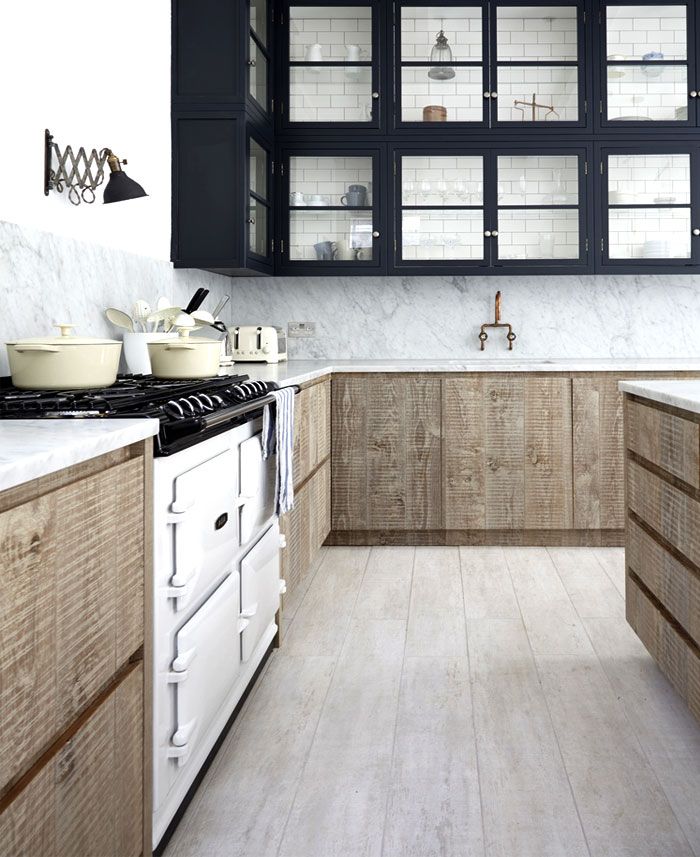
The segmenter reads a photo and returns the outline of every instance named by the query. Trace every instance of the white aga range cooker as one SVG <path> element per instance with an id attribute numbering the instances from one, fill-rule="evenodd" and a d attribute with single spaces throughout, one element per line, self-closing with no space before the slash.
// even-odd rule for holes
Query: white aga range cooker
<path id="1" fill-rule="evenodd" d="M 83 418 L 148 416 L 159 419 L 160 429 L 155 441 L 153 496 L 154 555 L 153 630 L 153 846 L 158 845 L 275 639 L 281 590 L 279 553 L 282 542 L 274 507 L 275 458 L 263 460 L 261 441 L 262 406 L 275 400 L 270 391 L 275 385 L 248 380 L 245 375 L 193 381 L 161 381 L 149 376 L 121 376 L 115 385 L 100 390 L 28 392 L 8 387 L 0 397 L 0 418 Z"/>

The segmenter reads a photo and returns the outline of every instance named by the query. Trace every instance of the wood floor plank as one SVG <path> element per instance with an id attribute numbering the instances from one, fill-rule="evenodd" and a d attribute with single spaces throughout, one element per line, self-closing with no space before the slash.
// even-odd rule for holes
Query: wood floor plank
<path id="1" fill-rule="evenodd" d="M 363 654 L 349 645 L 339 660 L 300 782 L 279 851 L 280 857 L 379 857 L 391 772 L 391 760 L 404 650 L 397 643 L 397 637 L 403 637 L 405 623 L 385 620 L 366 620 L 374 622 L 371 650 L 378 654 Z M 363 636 L 358 632 L 356 641 Z"/>
<path id="2" fill-rule="evenodd" d="M 416 547 L 412 592 L 407 635 L 406 656 L 466 657 L 466 631 L 458 547 Z"/>
<path id="3" fill-rule="evenodd" d="M 514 587 L 530 642 L 535 654 L 576 654 L 593 651 L 587 635 L 556 570 L 546 548 L 514 548 L 507 551 L 506 556 Z"/>
<path id="4" fill-rule="evenodd" d="M 382 857 L 483 857 L 483 839 L 475 743 L 472 723 L 469 669 L 467 659 L 407 658 L 404 664 Z"/>
<path id="5" fill-rule="evenodd" d="M 503 547 L 459 547 L 465 612 L 467 620 L 485 618 L 520 618 L 520 610 L 515 594 Z"/>
<path id="6" fill-rule="evenodd" d="M 245 713 L 238 721 L 235 733 L 230 733 L 216 759 L 218 763 L 208 774 L 185 815 L 168 847 L 168 857 L 230 857 L 234 855 L 275 855 L 293 799 L 304 761 L 310 747 L 336 661 L 328 657 L 297 658 L 278 652 L 273 657 L 266 675 Z"/>
<path id="7" fill-rule="evenodd" d="M 489 857 L 587 857 L 588 851 L 523 624 L 519 619 L 476 619 L 469 622 L 469 651 L 484 827 L 485 854 Z"/>
<path id="8" fill-rule="evenodd" d="M 375 577 L 365 577 L 360 588 L 355 608 L 355 615 L 378 619 L 407 619 L 408 615 L 411 586 L 411 578 Z"/>
<path id="9" fill-rule="evenodd" d="M 624 613 L 624 601 L 608 575 L 598 561 L 593 553 L 586 548 L 566 547 L 548 548 L 548 552 L 576 611 L 581 618 L 592 617 L 622 617 Z"/>
<path id="10" fill-rule="evenodd" d="M 624 708 L 611 686 L 596 656 L 540 657 L 536 661 L 560 746 L 592 857 L 693 857 L 689 844 L 625 714 Z"/>

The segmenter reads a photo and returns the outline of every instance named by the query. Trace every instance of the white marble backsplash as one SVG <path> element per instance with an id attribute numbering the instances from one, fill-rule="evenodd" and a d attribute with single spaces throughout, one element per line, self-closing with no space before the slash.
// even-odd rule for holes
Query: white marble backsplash
<path id="1" fill-rule="evenodd" d="M 387 277 L 365 278 L 327 277 L 248 279 L 232 279 L 231 311 L 235 324 L 259 323 L 285 325 L 290 321 L 316 322 L 316 338 L 289 341 L 290 358 L 440 359 L 595 358 L 700 357 L 700 275 L 634 276 L 558 276 L 476 277 Z M 517 336 L 512 354 L 508 352 L 505 331 L 491 331 L 483 354 L 477 337 L 481 323 L 494 321 L 494 295 L 499 288 L 502 292 L 502 321 L 511 323 Z"/>
<path id="2" fill-rule="evenodd" d="M 0 222 L 0 344 L 18 337 L 48 334 L 54 321 L 72 321 L 81 335 L 115 336 L 116 332 L 104 319 L 103 309 L 110 304 L 127 310 L 138 296 L 154 302 L 161 294 L 182 305 L 199 285 L 212 291 L 205 306 L 211 308 L 224 293 L 233 296 L 224 318 L 228 323 L 285 325 L 292 320 L 316 322 L 316 338 L 289 340 L 290 358 L 353 359 L 501 359 L 505 361 L 521 358 L 700 358 L 700 276 L 666 275 L 662 276 L 434 277 L 318 277 L 230 278 L 193 270 L 174 270 L 169 263 Z M 508 353 L 504 332 L 492 331 L 483 354 L 479 349 L 479 325 L 494 318 L 494 294 L 499 288 L 503 294 L 502 317 L 512 324 L 517 335 L 513 353 Z M 0 348 L 0 375 L 8 372 L 4 348 Z"/>
<path id="3" fill-rule="evenodd" d="M 136 255 L 109 247 L 75 240 L 51 233 L 43 232 L 0 221 L 0 375 L 9 374 L 4 343 L 20 337 L 50 335 L 58 333 L 51 326 L 59 321 L 75 324 L 77 335 L 121 338 L 120 332 L 108 323 L 104 316 L 104 308 L 114 306 L 129 312 L 135 299 L 144 298 L 153 304 L 162 295 L 173 300 L 176 305 L 185 305 L 196 288 L 203 286 L 210 289 L 204 308 L 212 309 L 222 296 L 230 291 L 230 279 L 200 271 L 176 270 L 167 262 Z"/>

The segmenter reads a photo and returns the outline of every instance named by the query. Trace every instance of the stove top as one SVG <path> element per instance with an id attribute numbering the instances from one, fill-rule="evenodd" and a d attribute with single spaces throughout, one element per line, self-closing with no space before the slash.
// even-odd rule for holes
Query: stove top
<path id="1" fill-rule="evenodd" d="M 0 378 L 0 419 L 103 418 L 151 417 L 161 421 L 155 447 L 156 455 L 167 455 L 254 418 L 263 406 L 274 399 L 270 394 L 278 385 L 273 382 L 251 381 L 247 375 L 221 376 L 200 380 L 163 380 L 143 375 L 120 375 L 114 385 L 100 389 L 64 391 L 25 391 L 12 386 L 10 378 Z"/>

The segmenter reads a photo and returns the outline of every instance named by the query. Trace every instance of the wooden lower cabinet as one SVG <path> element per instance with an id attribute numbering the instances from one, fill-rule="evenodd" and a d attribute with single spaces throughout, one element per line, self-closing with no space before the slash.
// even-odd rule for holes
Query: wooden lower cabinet
<path id="1" fill-rule="evenodd" d="M 144 841 L 144 781 L 144 601 L 151 556 L 150 501 L 151 442 L 118 451 L 0 494 L 0 662 L 2 666 L 0 697 L 0 855 L 21 855 L 139 855 Z M 46 836 L 55 845 L 38 847 Z"/>
<path id="2" fill-rule="evenodd" d="M 444 529 L 449 530 L 526 530 L 571 529 L 573 525 L 572 498 L 572 452 L 570 382 L 568 378 L 519 375 L 482 375 L 442 380 L 442 427 L 444 482 Z"/>

